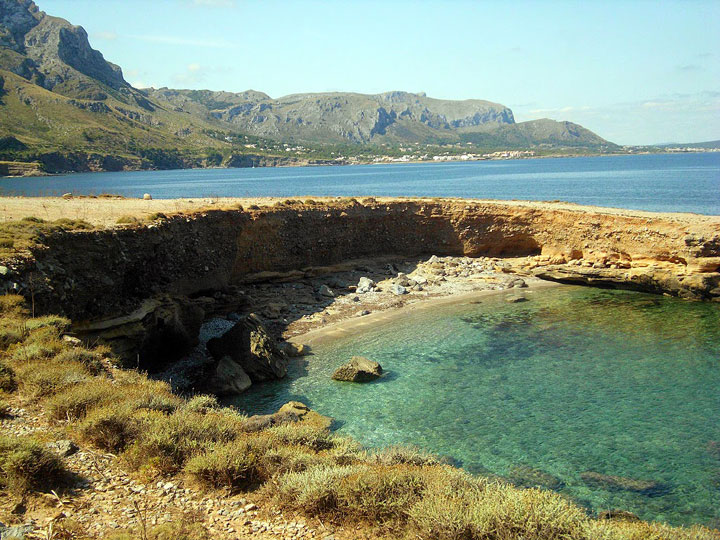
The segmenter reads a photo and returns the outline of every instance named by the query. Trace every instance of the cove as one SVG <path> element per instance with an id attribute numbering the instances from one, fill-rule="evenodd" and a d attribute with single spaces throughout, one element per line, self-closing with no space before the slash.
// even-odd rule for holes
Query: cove
<path id="1" fill-rule="evenodd" d="M 508 303 L 504 294 L 482 297 L 476 302 L 439 306 L 399 316 L 388 323 L 315 345 L 313 356 L 294 360 L 286 380 L 258 385 L 232 403 L 250 414 L 273 412 L 289 400 L 301 400 L 319 412 L 335 418 L 338 433 L 348 435 L 369 447 L 409 444 L 451 458 L 470 472 L 511 477 L 523 466 L 543 471 L 557 480 L 554 488 L 594 512 L 623 508 L 643 518 L 676 524 L 717 524 L 720 514 L 720 306 L 715 303 L 691 302 L 634 292 L 565 286 L 527 293 L 528 302 Z M 361 385 L 331 381 L 330 374 L 353 355 L 364 355 L 380 362 L 388 374 L 377 382 Z M 655 482 L 658 489 L 643 493 L 588 483 L 580 475 L 589 472 Z"/>

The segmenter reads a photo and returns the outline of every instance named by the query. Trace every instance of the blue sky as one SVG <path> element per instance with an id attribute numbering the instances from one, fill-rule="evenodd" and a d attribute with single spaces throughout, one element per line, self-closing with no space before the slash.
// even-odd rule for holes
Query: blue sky
<path id="1" fill-rule="evenodd" d="M 86 27 L 92 45 L 123 68 L 126 79 L 136 86 L 146 86 L 241 91 L 252 88 L 276 97 L 299 92 L 348 91 L 375 93 L 391 90 L 425 91 L 431 97 L 450 99 L 481 98 L 511 106 L 518 122 L 545 117 L 576 122 L 621 145 L 720 140 L 720 0 L 703 1 L 489 2 L 450 0 L 380 1 L 170 0 L 36 0 L 42 10 Z"/>

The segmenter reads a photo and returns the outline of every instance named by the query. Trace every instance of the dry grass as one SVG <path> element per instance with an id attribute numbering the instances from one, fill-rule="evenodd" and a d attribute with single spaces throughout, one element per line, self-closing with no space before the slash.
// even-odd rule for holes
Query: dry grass
<path id="1" fill-rule="evenodd" d="M 31 438 L 23 438 L 0 436 L 0 487 L 20 495 L 32 490 L 42 490 L 47 491 L 57 488 L 61 481 L 64 471 L 62 463 L 56 455 L 45 449 L 41 443 Z"/>

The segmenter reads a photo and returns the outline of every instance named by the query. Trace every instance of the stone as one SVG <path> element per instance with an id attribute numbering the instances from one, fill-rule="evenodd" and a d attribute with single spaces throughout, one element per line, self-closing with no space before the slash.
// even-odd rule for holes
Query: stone
<path id="1" fill-rule="evenodd" d="M 143 196 L 143 200 L 152 200 L 152 197 L 149 193 L 145 193 Z"/>
<path id="2" fill-rule="evenodd" d="M 662 485 L 655 481 L 639 480 L 618 476 L 608 475 L 592 471 L 587 471 L 579 474 L 584 483 L 590 487 L 605 489 L 609 491 L 628 491 L 650 496 L 659 494 L 665 491 Z"/>
<path id="3" fill-rule="evenodd" d="M 405 287 L 401 285 L 396 283 L 397 284 L 392 284 L 390 287 L 390 292 L 391 292 L 395 295 L 403 295 L 408 293 L 408 289 Z"/>
<path id="4" fill-rule="evenodd" d="M 54 451 L 62 457 L 68 457 L 74 454 L 78 451 L 78 447 L 73 441 L 69 440 L 61 440 L 56 442 L 48 443 L 47 447 Z"/>
<path id="5" fill-rule="evenodd" d="M 0 265 L 0 275 L 5 276 L 9 274 L 9 268 L 6 266 L 4 266 Z"/>
<path id="6" fill-rule="evenodd" d="M 214 358 L 218 360 L 228 357 L 242 368 L 252 382 L 259 382 L 281 378 L 285 376 L 287 371 L 287 358 L 278 347 L 275 341 L 255 314 L 250 314 L 236 324 L 219 338 L 210 339 L 207 343 L 207 348 Z"/>
<path id="7" fill-rule="evenodd" d="M 510 296 L 506 298 L 506 302 L 509 303 L 519 303 L 528 301 L 528 299 L 524 296 Z"/>
<path id="8" fill-rule="evenodd" d="M 374 281 L 369 278 L 365 277 L 360 277 L 356 290 L 357 293 L 360 294 L 368 293 L 373 291 L 376 285 Z"/>
<path id="9" fill-rule="evenodd" d="M 62 338 L 63 341 L 70 344 L 74 346 L 80 346 L 82 345 L 82 341 L 78 338 L 73 336 L 67 335 L 63 335 Z"/>
<path id="10" fill-rule="evenodd" d="M 326 285 L 324 284 L 320 286 L 318 290 L 318 294 L 323 297 L 332 298 L 336 296 L 334 292 Z"/>
<path id="11" fill-rule="evenodd" d="M 353 356 L 349 362 L 339 367 L 332 375 L 332 379 L 340 381 L 353 382 L 368 382 L 376 379 L 380 377 L 382 373 L 382 368 L 380 364 L 367 358 L 359 356 Z"/>

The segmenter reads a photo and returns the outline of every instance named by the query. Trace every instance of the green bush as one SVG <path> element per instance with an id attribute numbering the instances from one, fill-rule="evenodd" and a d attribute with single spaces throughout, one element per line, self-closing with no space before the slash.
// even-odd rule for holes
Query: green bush
<path id="1" fill-rule="evenodd" d="M 34 439 L 0 436 L 0 487 L 9 489 L 13 493 L 22 494 L 32 490 L 39 490 L 48 491 L 58 486 L 64 472 L 64 468 L 60 459 Z"/>
<path id="2" fill-rule="evenodd" d="M 187 412 L 195 412 L 203 414 L 221 408 L 215 396 L 207 395 L 196 395 L 186 402 L 183 407 Z"/>

